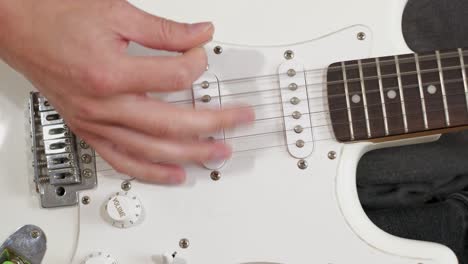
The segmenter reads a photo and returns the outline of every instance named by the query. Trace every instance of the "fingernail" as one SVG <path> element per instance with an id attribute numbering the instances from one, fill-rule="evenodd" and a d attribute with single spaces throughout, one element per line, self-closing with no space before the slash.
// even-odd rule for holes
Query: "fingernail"
<path id="1" fill-rule="evenodd" d="M 193 34 L 198 34 L 203 33 L 209 30 L 211 30 L 212 27 L 213 29 L 213 24 L 210 22 L 200 22 L 202 23 L 198 23 L 190 24 L 189 27 L 189 31 Z"/>

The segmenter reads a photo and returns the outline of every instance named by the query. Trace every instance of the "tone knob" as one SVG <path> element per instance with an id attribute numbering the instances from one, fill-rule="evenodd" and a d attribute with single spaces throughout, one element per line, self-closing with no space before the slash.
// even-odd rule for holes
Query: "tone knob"
<path id="1" fill-rule="evenodd" d="M 95 252 L 97 253 L 90 254 L 83 263 L 84 264 L 117 264 L 117 261 L 114 259 L 108 254 L 100 252 Z"/>
<path id="2" fill-rule="evenodd" d="M 137 196 L 128 192 L 118 192 L 111 196 L 105 206 L 105 210 L 111 224 L 116 227 L 122 228 L 126 228 L 131 227 L 135 225 L 141 220 L 142 216 L 142 206 L 140 201 Z"/>

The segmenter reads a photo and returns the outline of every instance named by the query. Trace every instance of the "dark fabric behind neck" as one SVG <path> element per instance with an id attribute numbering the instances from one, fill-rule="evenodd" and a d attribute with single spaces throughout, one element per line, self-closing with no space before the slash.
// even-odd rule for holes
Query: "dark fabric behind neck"
<path id="1" fill-rule="evenodd" d="M 382 229 L 397 236 L 440 243 L 450 247 L 457 255 L 461 264 L 468 264 L 468 131 L 445 135 L 437 142 L 426 144 L 378 150 L 366 154 L 359 163 L 357 174 L 358 192 L 363 206 L 370 219 Z M 407 44 L 414 52 L 418 52 L 458 48 L 468 48 L 468 0 L 409 0 L 402 17 L 402 30 Z"/>
<path id="2" fill-rule="evenodd" d="M 454 48 L 468 48 L 468 0 L 409 0 L 403 14 L 402 23 L 402 29 L 405 40 L 407 44 L 413 51 L 418 52 L 429 51 L 438 49 L 440 50 Z"/>

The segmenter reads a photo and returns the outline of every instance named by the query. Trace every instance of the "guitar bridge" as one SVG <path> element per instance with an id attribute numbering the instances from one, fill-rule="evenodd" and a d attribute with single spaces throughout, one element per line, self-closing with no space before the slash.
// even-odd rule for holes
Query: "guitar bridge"
<path id="1" fill-rule="evenodd" d="M 34 181 L 36 185 L 36 189 L 40 195 L 42 207 L 47 208 L 77 205 L 79 201 L 78 196 L 79 191 L 95 188 L 97 183 L 95 157 L 94 150 L 82 140 L 72 133 L 61 117 L 41 94 L 37 92 L 32 92 L 30 96 L 29 109 L 30 107 L 30 116 L 34 175 Z"/>

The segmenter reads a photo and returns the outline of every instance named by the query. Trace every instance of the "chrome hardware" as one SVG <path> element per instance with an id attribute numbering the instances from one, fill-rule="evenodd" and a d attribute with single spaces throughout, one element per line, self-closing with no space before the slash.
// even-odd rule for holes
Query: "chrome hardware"
<path id="1" fill-rule="evenodd" d="M 123 181 L 121 185 L 121 189 L 124 191 L 130 191 L 132 187 L 131 182 L 127 180 L 126 180 L 124 181 Z"/>
<path id="2" fill-rule="evenodd" d="M 221 46 L 218 46 L 214 47 L 214 53 L 219 55 L 220 54 L 224 51 L 223 50 Z"/>
<path id="3" fill-rule="evenodd" d="M 284 58 L 288 60 L 290 60 L 294 58 L 294 52 L 292 50 L 288 50 L 284 52 Z"/>
<path id="4" fill-rule="evenodd" d="M 366 34 L 364 32 L 360 32 L 358 33 L 357 34 L 357 39 L 362 41 L 363 40 L 367 39 L 366 38 Z"/>
<path id="5" fill-rule="evenodd" d="M 336 159 L 337 155 L 338 154 L 334 151 L 330 151 L 328 154 L 328 158 L 331 160 L 332 160 Z"/>
<path id="6" fill-rule="evenodd" d="M 195 109 L 199 110 L 208 109 L 221 110 L 221 99 L 219 86 L 219 82 L 217 78 L 213 73 L 209 72 L 205 72 L 192 86 L 193 97 L 193 101 Z M 205 140 L 225 142 L 225 135 L 224 130 L 222 130 L 211 134 L 202 135 L 201 139 Z M 216 170 L 220 168 L 226 163 L 223 159 L 219 161 L 211 161 L 203 163 L 204 167 L 211 170 Z M 209 83 L 208 88 L 206 83 Z"/>
<path id="7" fill-rule="evenodd" d="M 85 142 L 78 138 L 72 133 L 59 115 L 48 102 L 46 98 L 34 91 L 30 96 L 30 120 L 39 120 L 36 122 L 31 122 L 32 150 L 34 162 L 33 163 L 36 187 L 41 198 L 41 206 L 47 208 L 77 205 L 79 201 L 78 196 L 78 192 L 82 190 L 92 189 L 97 185 L 96 170 L 94 152 Z"/>
<path id="8" fill-rule="evenodd" d="M 309 166 L 308 165 L 307 161 L 306 161 L 302 159 L 298 161 L 297 165 L 299 168 L 304 170 L 305 169 Z"/>
<path id="9" fill-rule="evenodd" d="M 294 77 L 296 75 L 296 71 L 294 69 L 290 69 L 287 71 L 287 75 L 290 77 Z"/>
<path id="10" fill-rule="evenodd" d="M 215 170 L 216 171 L 212 171 L 210 175 L 210 177 L 213 181 L 217 181 L 220 180 L 221 176 L 220 172 Z"/>
<path id="11" fill-rule="evenodd" d="M 278 74 L 279 76 L 280 87 L 282 106 L 284 116 L 283 120 L 284 124 L 287 149 L 292 156 L 299 159 L 304 159 L 312 153 L 314 148 L 313 135 L 307 91 L 306 77 L 303 65 L 295 61 L 295 60 L 289 60 L 280 65 Z M 306 145 L 305 142 L 311 142 Z"/>
<path id="12" fill-rule="evenodd" d="M 85 196 L 81 199 L 82 203 L 82 204 L 87 205 L 91 202 L 91 198 L 89 196 Z"/>
<path id="13" fill-rule="evenodd" d="M 180 248 L 184 249 L 188 248 L 190 244 L 188 239 L 184 238 L 180 240 L 179 243 Z"/>

